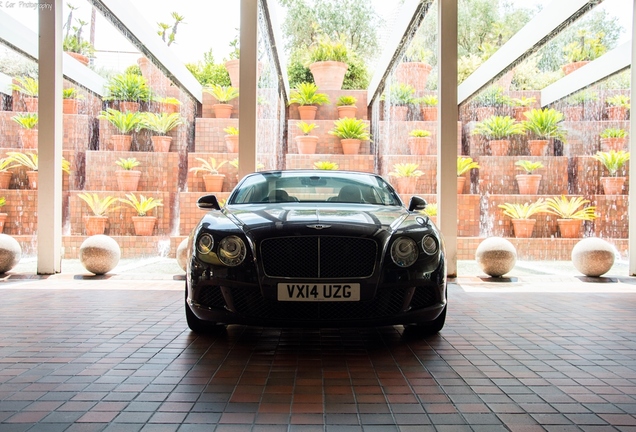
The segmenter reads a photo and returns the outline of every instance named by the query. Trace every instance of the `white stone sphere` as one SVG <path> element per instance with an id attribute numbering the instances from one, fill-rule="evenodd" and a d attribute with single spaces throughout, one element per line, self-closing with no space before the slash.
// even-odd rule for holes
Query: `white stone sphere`
<path id="1" fill-rule="evenodd" d="M 13 237 L 6 234 L 0 234 L 0 273 L 4 273 L 14 268 L 20 260 L 22 251 L 20 244 Z"/>
<path id="2" fill-rule="evenodd" d="M 106 235 L 94 235 L 86 239 L 80 247 L 79 256 L 80 262 L 88 271 L 97 275 L 101 275 L 107 273 L 117 265 L 121 255 L 120 247 L 114 239 Z"/>
<path id="3" fill-rule="evenodd" d="M 176 252 L 176 259 L 178 264 L 182 270 L 186 271 L 187 261 L 189 258 L 189 252 L 187 247 L 188 245 L 188 238 L 185 238 L 179 245 Z"/>
<path id="4" fill-rule="evenodd" d="M 489 237 L 482 241 L 477 248 L 475 255 L 475 259 L 484 273 L 493 277 L 499 277 L 509 272 L 515 266 L 517 254 L 514 245 L 509 241 L 503 238 L 497 237 Z"/>
<path id="5" fill-rule="evenodd" d="M 578 271 L 587 276 L 592 277 L 598 277 L 608 272 L 614 264 L 615 258 L 615 249 L 612 244 L 600 238 L 591 237 L 580 240 L 574 247 L 571 253 L 571 257 L 573 264 Z"/>

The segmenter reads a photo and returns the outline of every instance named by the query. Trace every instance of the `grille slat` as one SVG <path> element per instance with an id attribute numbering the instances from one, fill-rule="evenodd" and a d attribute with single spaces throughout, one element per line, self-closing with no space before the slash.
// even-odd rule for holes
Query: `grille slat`
<path id="1" fill-rule="evenodd" d="M 373 273 L 377 252 L 376 242 L 370 239 L 350 237 L 324 236 L 300 236 L 298 237 L 282 237 L 263 240 L 260 247 L 263 266 L 266 275 L 270 277 L 293 278 L 317 278 L 326 279 L 343 278 L 357 278 L 370 277 Z"/>

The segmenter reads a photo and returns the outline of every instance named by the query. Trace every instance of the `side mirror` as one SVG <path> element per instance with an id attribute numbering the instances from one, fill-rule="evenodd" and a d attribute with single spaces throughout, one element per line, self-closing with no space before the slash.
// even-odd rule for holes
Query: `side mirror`
<path id="1" fill-rule="evenodd" d="M 413 196 L 410 200 L 408 208 L 409 211 L 417 211 L 426 209 L 427 203 L 423 198 L 417 196 Z"/>
<path id="2" fill-rule="evenodd" d="M 204 195 L 197 200 L 197 205 L 199 209 L 206 210 L 220 210 L 221 208 L 217 199 L 215 195 Z"/>

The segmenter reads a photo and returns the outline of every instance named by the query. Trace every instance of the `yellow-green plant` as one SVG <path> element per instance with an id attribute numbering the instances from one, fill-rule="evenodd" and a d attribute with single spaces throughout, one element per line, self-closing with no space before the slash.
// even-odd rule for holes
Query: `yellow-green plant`
<path id="1" fill-rule="evenodd" d="M 429 137 L 433 134 L 430 131 L 421 129 L 414 129 L 409 132 L 409 136 L 416 137 Z"/>
<path id="2" fill-rule="evenodd" d="M 526 119 L 523 123 L 525 130 L 533 134 L 538 139 L 546 139 L 555 138 L 564 141 L 566 137 L 566 132 L 561 123 L 564 118 L 563 113 L 552 108 L 545 108 L 543 109 L 533 109 L 524 113 Z"/>
<path id="3" fill-rule="evenodd" d="M 150 130 L 161 135 L 165 135 L 173 129 L 184 123 L 184 120 L 179 113 L 162 113 L 158 114 L 149 112 L 141 113 L 140 127 Z"/>
<path id="4" fill-rule="evenodd" d="M 498 116 L 494 115 L 494 116 L 489 117 L 478 123 L 476 125 L 472 132 L 473 135 L 481 135 L 491 140 L 496 140 L 508 138 L 513 135 L 521 135 L 525 133 L 525 130 L 522 123 L 518 122 L 509 116 Z"/>
<path id="5" fill-rule="evenodd" d="M 458 157 L 457 162 L 457 175 L 458 177 L 473 169 L 477 169 L 480 168 L 479 164 L 470 157 Z"/>
<path id="6" fill-rule="evenodd" d="M 334 121 L 334 128 L 328 133 L 336 136 L 341 139 L 357 139 L 365 141 L 370 139 L 370 136 L 368 132 L 368 125 L 363 120 L 354 118 L 343 118 Z"/>
<path id="7" fill-rule="evenodd" d="M 140 163 L 136 158 L 132 157 L 130 158 L 120 158 L 114 163 L 124 170 L 131 170 L 136 167 L 140 165 Z"/>
<path id="8" fill-rule="evenodd" d="M 8 159 L 12 162 L 15 162 L 15 164 L 6 168 L 9 169 L 22 166 L 26 168 L 31 171 L 38 171 L 38 153 L 7 152 Z M 62 171 L 68 174 L 70 173 L 70 162 L 64 158 L 62 158 Z"/>
<path id="9" fill-rule="evenodd" d="M 111 196 L 107 196 L 102 198 L 96 193 L 84 192 L 86 193 L 79 193 L 78 196 L 81 199 L 87 204 L 95 216 L 106 216 L 109 211 L 115 210 L 120 207 L 113 207 L 113 205 L 121 201 L 119 199 Z"/>
<path id="10" fill-rule="evenodd" d="M 519 98 L 513 98 L 512 100 L 513 106 L 523 107 L 527 107 L 530 106 L 536 102 L 536 98 L 534 96 L 530 97 L 522 96 Z"/>
<path id="11" fill-rule="evenodd" d="M 39 82 L 37 79 L 27 76 L 13 78 L 17 82 L 11 85 L 11 89 L 22 93 L 25 95 L 33 97 L 37 97 L 39 92 Z"/>
<path id="12" fill-rule="evenodd" d="M 418 177 L 424 174 L 421 170 L 418 170 L 419 165 L 415 163 L 398 163 L 393 166 L 393 170 L 388 175 L 399 178 L 408 177 Z"/>
<path id="13" fill-rule="evenodd" d="M 518 168 L 523 170 L 528 174 L 532 174 L 536 170 L 544 167 L 543 163 L 539 161 L 520 160 L 515 162 L 515 164 Z"/>
<path id="14" fill-rule="evenodd" d="M 300 121 L 296 123 L 296 125 L 301 132 L 305 135 L 309 135 L 310 132 L 314 129 L 318 127 L 315 123 L 307 123 L 303 121 Z"/>
<path id="15" fill-rule="evenodd" d="M 426 215 L 430 217 L 433 216 L 437 216 L 438 208 L 437 204 L 435 203 L 428 203 L 424 209 L 420 211 L 421 213 Z"/>
<path id="16" fill-rule="evenodd" d="M 231 126 L 229 126 L 223 129 L 224 133 L 225 132 L 229 135 L 239 135 L 239 129 L 235 127 Z"/>
<path id="17" fill-rule="evenodd" d="M 0 207 L 4 207 L 2 206 L 6 205 L 6 198 L 4 197 L 0 197 Z"/>
<path id="18" fill-rule="evenodd" d="M 307 105 L 321 105 L 330 103 L 330 100 L 327 94 L 318 92 L 318 88 L 315 83 L 303 82 L 298 84 L 296 88 L 292 89 L 290 93 L 289 104 L 295 103 L 302 106 Z"/>
<path id="19" fill-rule="evenodd" d="M 583 29 L 578 31 L 574 41 L 566 45 L 563 49 L 566 59 L 570 63 L 581 61 L 592 61 L 604 54 L 608 50 L 602 40 L 605 35 L 603 32 L 599 32 L 594 35 L 590 35 L 587 30 Z"/>
<path id="20" fill-rule="evenodd" d="M 181 103 L 177 98 L 171 97 L 163 97 L 155 96 L 153 99 L 155 102 L 168 104 L 173 105 L 181 105 Z"/>
<path id="21" fill-rule="evenodd" d="M 429 107 L 437 106 L 438 104 L 438 97 L 435 95 L 427 95 L 422 97 L 421 97 L 414 100 L 414 102 Z"/>
<path id="22" fill-rule="evenodd" d="M 630 153 L 623 150 L 616 151 L 611 149 L 609 152 L 603 152 L 599 151 L 592 157 L 596 160 L 600 162 L 605 166 L 609 173 L 611 177 L 617 176 L 618 171 L 622 168 L 625 163 L 629 161 L 630 157 Z"/>
<path id="23" fill-rule="evenodd" d="M 142 194 L 138 199 L 135 194 L 131 193 L 126 195 L 126 199 L 120 199 L 120 203 L 121 202 L 133 208 L 136 212 L 138 216 L 147 216 L 148 212 L 159 206 L 163 206 L 162 199 L 157 199 L 153 197 L 146 197 Z"/>
<path id="24" fill-rule="evenodd" d="M 19 113 L 11 117 L 12 120 L 18 124 L 23 128 L 28 130 L 37 128 L 38 120 L 38 113 L 30 112 L 26 112 L 24 113 Z"/>
<path id="25" fill-rule="evenodd" d="M 614 138 L 626 138 L 628 134 L 627 133 L 624 129 L 616 128 L 606 128 L 600 135 L 601 139 Z"/>
<path id="26" fill-rule="evenodd" d="M 85 98 L 80 94 L 76 88 L 67 88 L 63 89 L 63 99 L 75 99 L 79 100 Z"/>
<path id="27" fill-rule="evenodd" d="M 320 170 L 337 170 L 339 169 L 339 165 L 337 163 L 328 161 L 318 161 L 314 163 L 314 168 Z"/>
<path id="28" fill-rule="evenodd" d="M 322 34 L 317 39 L 315 43 L 310 47 L 309 56 L 309 61 L 310 63 L 322 61 L 328 61 L 347 62 L 348 58 L 348 49 L 346 45 L 344 36 L 336 40 L 332 39 L 326 34 Z"/>
<path id="29" fill-rule="evenodd" d="M 338 99 L 336 103 L 337 106 L 355 106 L 357 102 L 357 98 L 353 96 L 349 95 L 343 95 L 338 98 Z"/>
<path id="30" fill-rule="evenodd" d="M 215 84 L 210 87 L 204 87 L 203 91 L 210 94 L 216 98 L 220 104 L 226 104 L 239 96 L 239 91 L 237 88 L 230 86 L 224 86 L 217 84 Z"/>
<path id="31" fill-rule="evenodd" d="M 536 202 L 526 203 L 521 204 L 517 203 L 505 203 L 497 206 L 503 210 L 503 214 L 513 219 L 529 219 L 532 215 L 546 212 L 546 204 L 543 199 L 544 198 L 539 198 Z"/>
<path id="32" fill-rule="evenodd" d="M 626 95 L 621 94 L 617 94 L 606 99 L 607 104 L 611 106 L 617 106 L 621 107 L 630 108 L 630 97 Z"/>
<path id="33" fill-rule="evenodd" d="M 191 168 L 190 171 L 196 173 L 203 172 L 209 174 L 219 174 L 218 169 L 224 165 L 228 161 L 223 161 L 217 164 L 216 158 L 210 157 L 208 161 L 202 158 L 195 158 L 202 164 L 200 166 Z M 238 166 L 238 160 L 237 162 L 237 168 Z"/>
<path id="34" fill-rule="evenodd" d="M 562 219 L 593 220 L 597 217 L 595 213 L 595 206 L 581 207 L 590 202 L 590 201 L 580 196 L 576 196 L 569 199 L 563 195 L 559 197 L 551 197 L 546 200 L 546 211 L 557 216 Z"/>
<path id="35" fill-rule="evenodd" d="M 128 111 L 124 112 L 119 111 L 112 108 L 107 108 L 106 110 L 101 112 L 98 118 L 107 120 L 109 122 L 122 134 L 127 134 L 140 128 L 143 117 L 141 113 Z"/>
<path id="36" fill-rule="evenodd" d="M 131 73 L 122 73 L 111 77 L 106 86 L 108 96 L 103 99 L 110 100 L 127 101 L 131 102 L 148 101 L 152 100 L 151 90 L 144 76 Z"/>

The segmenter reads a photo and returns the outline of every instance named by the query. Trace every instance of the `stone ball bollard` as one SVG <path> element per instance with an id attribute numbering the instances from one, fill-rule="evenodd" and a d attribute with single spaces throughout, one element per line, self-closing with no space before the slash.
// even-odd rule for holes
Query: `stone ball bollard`
<path id="1" fill-rule="evenodd" d="M 12 236 L 5 234 L 0 234 L 0 274 L 5 273 L 15 267 L 21 259 L 22 250 L 20 244 Z"/>
<path id="2" fill-rule="evenodd" d="M 107 273 L 117 265 L 121 255 L 120 247 L 114 239 L 106 235 L 95 235 L 86 239 L 80 247 L 79 256 L 80 261 L 86 270 L 97 275 L 101 275 Z"/>
<path id="3" fill-rule="evenodd" d="M 517 253 L 513 244 L 509 241 L 503 238 L 497 237 L 489 237 L 482 241 L 476 249 L 475 259 L 483 272 L 492 277 L 500 277 L 512 270 L 516 262 Z"/>
<path id="4" fill-rule="evenodd" d="M 186 271 L 187 261 L 189 258 L 189 252 L 187 248 L 188 242 L 188 238 L 185 238 L 179 245 L 176 252 L 176 259 L 178 264 L 182 270 Z"/>
<path id="5" fill-rule="evenodd" d="M 600 238 L 591 237 L 583 239 L 576 244 L 572 250 L 571 257 L 573 264 L 578 271 L 587 276 L 592 277 L 598 277 L 608 272 L 614 264 L 616 251 L 612 244 Z"/>

